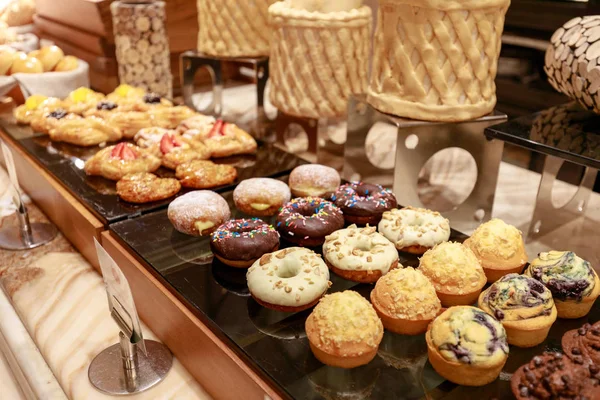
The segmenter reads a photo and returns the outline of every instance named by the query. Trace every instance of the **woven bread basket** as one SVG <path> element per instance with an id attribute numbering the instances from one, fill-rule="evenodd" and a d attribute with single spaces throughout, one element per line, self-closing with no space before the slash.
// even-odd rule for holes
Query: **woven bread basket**
<path id="1" fill-rule="evenodd" d="M 265 56 L 269 55 L 269 46 L 270 30 L 268 24 L 268 7 L 278 0 L 197 0 L 199 26 L 198 43 L 198 50 L 211 56 L 224 57 L 246 57 Z"/>
<path id="2" fill-rule="evenodd" d="M 330 118 L 342 116 L 347 113 L 347 102 L 350 94 L 366 93 L 367 84 L 368 62 L 372 24 L 372 13 L 370 8 L 366 6 L 351 10 L 327 13 L 313 12 L 289 7 L 285 2 L 278 2 L 269 7 L 269 15 L 272 32 L 271 43 L 270 74 L 271 83 L 270 100 L 278 109 L 290 115 L 311 118 Z"/>
<path id="3" fill-rule="evenodd" d="M 378 27 L 375 35 L 373 69 L 368 94 L 368 102 L 382 112 L 419 120 L 456 122 L 480 117 L 491 112 L 496 104 L 495 79 L 505 15 L 511 0 L 379 0 Z"/>

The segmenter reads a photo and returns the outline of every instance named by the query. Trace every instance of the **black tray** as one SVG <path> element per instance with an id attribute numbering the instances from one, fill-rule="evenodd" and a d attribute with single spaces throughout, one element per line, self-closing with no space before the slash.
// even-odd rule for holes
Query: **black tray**
<path id="1" fill-rule="evenodd" d="M 350 371 L 325 366 L 315 359 L 310 350 L 304 331 L 304 323 L 311 310 L 293 314 L 277 312 L 261 307 L 249 296 L 244 270 L 227 267 L 218 261 L 211 259 L 208 238 L 194 238 L 174 231 L 164 210 L 133 219 L 112 224 L 110 228 L 124 244 L 130 246 L 138 258 L 156 271 L 167 287 L 171 287 L 194 313 L 258 371 L 275 383 L 279 391 L 294 399 L 337 399 L 350 398 L 391 399 L 448 398 L 464 399 L 511 398 L 509 376 L 520 366 L 547 349 L 560 350 L 560 339 L 567 330 L 580 327 L 586 319 L 572 321 L 560 320 L 553 327 L 545 343 L 531 349 L 519 349 L 511 346 L 509 359 L 500 378 L 493 383 L 481 388 L 462 387 L 445 381 L 433 369 L 427 360 L 427 351 L 424 335 L 410 337 L 386 332 L 377 357 L 367 365 Z M 333 285 L 329 292 L 341 291 L 352 288 L 368 298 L 372 285 L 352 283 L 331 274 Z M 418 257 L 401 253 L 400 262 L 406 266 L 418 266 Z M 233 206 L 231 190 L 222 194 L 230 204 L 233 218 L 245 217 Z M 600 319 L 600 301 L 590 314 L 589 319 L 593 321 Z M 453 230 L 451 240 L 463 241 L 467 236 Z M 282 247 L 290 246 L 282 242 Z"/>
<path id="2" fill-rule="evenodd" d="M 48 136 L 34 133 L 29 127 L 19 126 L 9 117 L 4 114 L 0 120 L 0 126 L 15 139 L 17 143 L 62 184 L 106 225 L 123 219 L 135 217 L 167 206 L 174 198 L 146 204 L 134 204 L 123 201 L 117 197 L 115 182 L 99 177 L 88 177 L 83 170 L 84 162 L 98 151 L 100 147 L 85 148 L 64 143 L 51 142 Z M 275 177 L 289 173 L 295 167 L 305 163 L 303 160 L 272 145 L 259 142 L 257 154 L 230 157 L 212 160 L 218 163 L 234 165 L 237 169 L 238 176 L 232 184 L 211 189 L 218 192 L 229 190 L 242 180 L 254 177 Z M 174 177 L 173 171 L 161 167 L 155 174 L 165 177 Z M 190 190 L 184 189 L 178 195 L 188 192 Z"/>

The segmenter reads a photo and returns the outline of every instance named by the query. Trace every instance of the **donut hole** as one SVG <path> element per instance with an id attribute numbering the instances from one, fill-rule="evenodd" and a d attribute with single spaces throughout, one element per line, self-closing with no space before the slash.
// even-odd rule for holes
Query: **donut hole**
<path id="1" fill-rule="evenodd" d="M 277 269 L 276 273 L 279 278 L 285 279 L 292 278 L 298 275 L 301 269 L 300 263 L 290 260 L 284 260 L 281 266 Z"/>
<path id="2" fill-rule="evenodd" d="M 299 209 L 295 211 L 300 215 L 306 217 L 311 217 L 315 215 L 318 211 L 316 207 L 304 207 Z"/>

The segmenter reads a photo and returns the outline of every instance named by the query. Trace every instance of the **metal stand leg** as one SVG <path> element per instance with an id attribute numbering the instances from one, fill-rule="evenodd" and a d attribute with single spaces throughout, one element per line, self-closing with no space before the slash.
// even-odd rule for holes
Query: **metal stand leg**
<path id="1" fill-rule="evenodd" d="M 562 207 L 556 208 L 552 202 L 552 195 L 553 185 L 557 175 L 561 167 L 565 161 L 556 157 L 546 156 L 544 167 L 536 200 L 536 203 L 532 219 L 528 230 L 527 239 L 527 243 L 540 238 L 577 218 L 585 215 L 598 170 L 587 167 L 578 189 L 574 196 Z"/>
<path id="2" fill-rule="evenodd" d="M 8 250 L 23 250 L 32 249 L 43 245 L 51 241 L 56 237 L 58 232 L 56 227 L 52 224 L 48 223 L 30 223 L 28 212 L 21 198 L 19 198 L 19 207 L 17 215 L 19 226 L 15 227 L 14 225 L 4 224 L 0 229 L 0 248 Z"/>
<path id="3" fill-rule="evenodd" d="M 279 111 L 275 122 L 276 130 L 277 142 L 285 145 L 285 140 L 286 134 L 291 125 L 295 124 L 301 127 L 308 136 L 308 151 L 316 156 L 318 147 L 319 125 L 319 119 L 298 117 L 283 113 L 284 112 Z"/>

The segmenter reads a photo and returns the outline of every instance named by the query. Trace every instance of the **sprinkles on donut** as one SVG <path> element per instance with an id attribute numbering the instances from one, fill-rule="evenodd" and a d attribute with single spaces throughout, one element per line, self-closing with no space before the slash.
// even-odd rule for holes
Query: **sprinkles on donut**
<path id="1" fill-rule="evenodd" d="M 325 237 L 344 226 L 344 220 L 342 212 L 332 203 L 323 199 L 315 197 L 295 198 L 283 206 L 277 218 L 277 224 L 276 228 L 282 237 L 289 242 L 303 246 L 313 247 L 322 245 L 325 241 Z"/>
<path id="2" fill-rule="evenodd" d="M 221 225 L 211 235 L 210 247 L 215 257 L 225 264 L 237 268 L 248 268 L 258 259 L 263 255 L 277 250 L 279 247 L 279 235 L 274 227 L 257 218 L 251 219 L 241 219 L 231 220 Z"/>
<path id="3" fill-rule="evenodd" d="M 381 219 L 384 212 L 394 208 L 398 205 L 395 197 L 391 190 L 386 189 L 379 185 L 372 184 L 361 182 L 352 182 L 340 186 L 331 198 L 335 205 L 341 209 L 348 224 L 356 224 L 360 226 L 364 226 L 368 224 L 372 226 L 378 224 Z"/>

